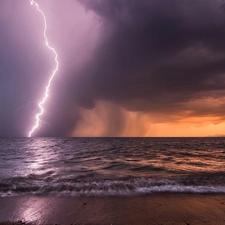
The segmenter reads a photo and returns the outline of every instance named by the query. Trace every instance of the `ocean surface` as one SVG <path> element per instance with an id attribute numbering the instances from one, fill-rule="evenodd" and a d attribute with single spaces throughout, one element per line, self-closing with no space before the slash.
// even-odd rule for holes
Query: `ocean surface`
<path id="1" fill-rule="evenodd" d="M 28 195 L 59 196 L 125 196 L 142 195 L 158 193 L 225 193 L 225 138 L 21 138 L 17 139 L 0 139 L 0 197 Z"/>

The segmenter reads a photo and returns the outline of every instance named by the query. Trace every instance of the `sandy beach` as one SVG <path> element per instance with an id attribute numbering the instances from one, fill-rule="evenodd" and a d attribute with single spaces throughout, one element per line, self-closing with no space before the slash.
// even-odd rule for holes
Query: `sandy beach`
<path id="1" fill-rule="evenodd" d="M 72 198 L 66 197 L 28 197 L 30 196 L 3 198 L 0 199 L 0 225 L 6 224 L 8 225 L 15 224 L 60 224 L 64 225 L 79 224 L 135 224 L 174 225 L 198 225 L 202 224 L 211 225 L 225 225 L 225 195 L 214 195 L 178 194 L 160 194 L 158 195 L 153 195 L 134 197 L 76 197 Z"/>

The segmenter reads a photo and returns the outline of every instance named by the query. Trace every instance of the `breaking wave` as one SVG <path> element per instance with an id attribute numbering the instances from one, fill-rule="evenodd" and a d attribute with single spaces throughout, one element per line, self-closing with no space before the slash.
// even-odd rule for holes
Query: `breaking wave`
<path id="1" fill-rule="evenodd" d="M 225 186 L 221 185 L 203 185 L 199 186 L 195 185 L 185 185 L 181 183 L 175 181 L 164 179 L 160 180 L 148 179 L 136 179 L 127 181 L 121 180 L 111 180 L 88 182 L 75 182 L 73 183 L 69 182 L 49 184 L 34 185 L 24 184 L 4 184 L 0 184 L 0 197 L 9 197 L 25 195 L 68 196 L 72 197 L 79 196 L 126 196 L 143 195 L 157 193 L 225 193 Z"/>

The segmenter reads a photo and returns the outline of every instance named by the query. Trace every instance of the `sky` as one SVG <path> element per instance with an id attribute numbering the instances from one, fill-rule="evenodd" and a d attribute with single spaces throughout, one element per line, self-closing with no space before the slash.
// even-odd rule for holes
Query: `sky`
<path id="1" fill-rule="evenodd" d="M 143 137 L 206 136 L 214 136 L 225 135 L 225 1 L 220 0 L 76 0 L 36 0 L 45 14 L 47 21 L 47 34 L 50 45 L 54 47 L 59 57 L 59 69 L 52 83 L 48 100 L 44 106 L 45 110 L 40 126 L 32 135 L 37 136 L 139 136 Z M 53 53 L 46 48 L 43 35 L 44 23 L 43 19 L 35 7 L 30 5 L 30 0 L 0 0 L 0 137 L 27 137 L 29 132 L 35 123 L 35 115 L 39 112 L 37 107 L 38 103 L 43 97 L 45 88 L 54 66 Z"/>

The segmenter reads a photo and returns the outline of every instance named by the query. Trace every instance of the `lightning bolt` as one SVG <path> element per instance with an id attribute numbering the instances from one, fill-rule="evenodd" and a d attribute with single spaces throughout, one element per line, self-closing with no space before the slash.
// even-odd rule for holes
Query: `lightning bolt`
<path id="1" fill-rule="evenodd" d="M 43 106 L 47 99 L 49 95 L 49 90 L 53 79 L 55 75 L 58 70 L 59 63 L 58 60 L 58 56 L 54 48 L 49 45 L 49 42 L 46 33 L 47 29 L 47 25 L 46 18 L 43 11 L 39 8 L 39 6 L 34 0 L 30 0 L 31 5 L 35 5 L 37 9 L 41 14 L 44 20 L 44 33 L 45 43 L 48 49 L 50 49 L 54 54 L 55 65 L 54 70 L 51 75 L 48 81 L 48 83 L 45 89 L 45 91 L 43 99 L 39 102 L 38 107 L 40 110 L 41 111 L 37 114 L 36 115 L 36 122 L 34 126 L 32 128 L 28 135 L 28 137 L 31 137 L 33 132 L 39 127 L 40 122 L 42 122 L 42 120 L 40 118 L 41 114 L 42 116 L 44 112 L 44 110 Z"/>

